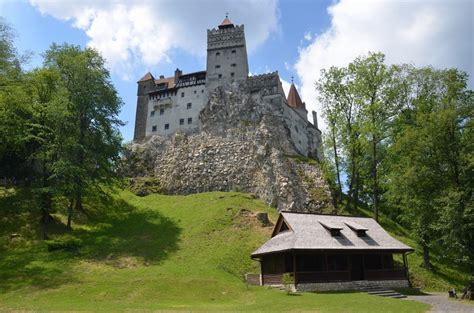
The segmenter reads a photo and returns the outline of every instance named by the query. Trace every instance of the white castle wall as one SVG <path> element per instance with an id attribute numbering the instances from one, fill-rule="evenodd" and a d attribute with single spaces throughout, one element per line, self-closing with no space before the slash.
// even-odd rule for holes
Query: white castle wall
<path id="1" fill-rule="evenodd" d="M 205 101 L 206 94 L 204 85 L 198 85 L 196 86 L 180 88 L 177 91 L 176 95 L 165 97 L 159 100 L 152 98 L 149 99 L 148 106 L 148 114 L 146 130 L 146 135 L 148 136 L 157 134 L 167 136 L 175 133 L 180 130 L 189 133 L 199 128 L 199 113 L 202 109 Z M 160 115 L 160 109 L 164 110 L 163 115 Z M 180 125 L 180 119 L 183 119 L 184 124 Z M 169 128 L 165 129 L 165 124 L 169 124 Z M 188 108 L 188 103 L 191 103 L 191 108 Z M 153 126 L 156 126 L 156 131 L 153 131 Z M 190 124 L 187 119 L 192 119 Z M 151 112 L 155 112 L 153 116 Z"/>

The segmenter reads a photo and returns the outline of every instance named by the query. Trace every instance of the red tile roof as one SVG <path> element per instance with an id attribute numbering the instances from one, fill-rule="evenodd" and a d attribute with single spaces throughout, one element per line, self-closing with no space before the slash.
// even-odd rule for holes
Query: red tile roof
<path id="1" fill-rule="evenodd" d="M 229 19 L 227 16 L 225 18 L 219 26 L 218 26 L 220 29 L 223 28 L 233 27 L 234 25 Z"/>
<path id="2" fill-rule="evenodd" d="M 152 80 L 154 79 L 153 75 L 149 72 L 145 74 L 138 82 L 146 81 L 148 80 Z"/>
<path id="3" fill-rule="evenodd" d="M 292 83 L 290 88 L 287 100 L 288 105 L 290 106 L 298 109 L 301 108 L 305 109 L 305 104 L 302 102 L 300 97 L 298 93 L 294 84 L 295 83 Z"/>
<path id="4" fill-rule="evenodd" d="M 155 80 L 155 83 L 156 85 L 164 83 L 167 84 L 167 88 L 173 88 L 175 86 L 174 75 L 173 77 L 161 78 L 157 80 Z"/>

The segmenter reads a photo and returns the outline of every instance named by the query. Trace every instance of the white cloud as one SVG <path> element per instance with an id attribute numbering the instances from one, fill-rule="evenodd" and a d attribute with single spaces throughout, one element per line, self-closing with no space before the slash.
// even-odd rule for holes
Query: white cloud
<path id="1" fill-rule="evenodd" d="M 112 70 L 126 76 L 136 64 L 143 64 L 149 68 L 161 62 L 170 62 L 170 49 L 179 48 L 197 56 L 204 56 L 206 51 L 206 29 L 216 27 L 223 19 L 226 11 L 230 12 L 230 19 L 237 24 L 245 24 L 248 50 L 251 52 L 265 41 L 271 33 L 277 31 L 279 14 L 276 0 L 208 1 L 133 0 L 129 1 L 101 0 L 63 1 L 39 0 L 29 0 L 41 13 L 63 20 L 71 21 L 74 27 L 84 30 L 90 39 L 88 45 L 97 49 L 103 54 Z"/>
<path id="2" fill-rule="evenodd" d="M 366 55 L 369 51 L 376 52 L 380 51 L 384 53 L 388 63 L 412 63 L 418 66 L 431 65 L 438 68 L 456 67 L 467 72 L 470 76 L 474 75 L 473 62 L 473 2 L 469 0 L 460 0 L 444 1 L 436 0 L 408 1 L 395 1 L 342 0 L 327 9 L 331 18 L 331 25 L 329 29 L 320 35 L 315 37 L 308 45 L 300 48 L 298 60 L 295 65 L 296 70 L 302 84 L 301 95 L 306 102 L 309 111 L 314 110 L 320 112 L 320 106 L 316 100 L 317 96 L 314 85 L 320 75 L 320 70 L 332 66 L 345 66 L 359 55 Z M 322 129 L 326 127 L 321 120 L 319 124 Z M 470 83 L 471 89 L 473 80 L 471 77 Z"/>

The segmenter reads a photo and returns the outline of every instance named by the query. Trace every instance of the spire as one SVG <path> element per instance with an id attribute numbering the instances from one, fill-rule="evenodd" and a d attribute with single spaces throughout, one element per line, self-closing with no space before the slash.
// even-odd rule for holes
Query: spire
<path id="1" fill-rule="evenodd" d="M 149 72 L 148 72 L 137 82 L 140 82 L 150 80 L 154 80 L 154 79 L 153 75 Z"/>
<path id="2" fill-rule="evenodd" d="M 293 82 L 293 76 L 292 78 L 292 83 L 289 92 L 287 100 L 288 105 L 297 109 L 306 109 L 305 106 L 305 104 L 303 103 Z"/>
<path id="3" fill-rule="evenodd" d="M 234 27 L 234 24 L 230 21 L 228 17 L 228 13 L 226 11 L 226 16 L 224 20 L 222 22 L 218 27 L 220 28 L 218 29 L 229 28 Z"/>

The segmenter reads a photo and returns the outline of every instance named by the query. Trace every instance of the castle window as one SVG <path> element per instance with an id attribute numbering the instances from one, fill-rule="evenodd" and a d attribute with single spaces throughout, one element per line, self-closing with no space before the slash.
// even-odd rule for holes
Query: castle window
<path id="1" fill-rule="evenodd" d="M 222 74 L 218 74 L 218 78 L 222 78 Z"/>
<path id="2" fill-rule="evenodd" d="M 232 50 L 231 53 L 234 54 L 236 53 L 236 50 Z"/>
<path id="3" fill-rule="evenodd" d="M 236 63 L 232 63 L 231 66 L 232 67 L 236 67 Z"/>
<path id="4" fill-rule="evenodd" d="M 167 130 L 169 129 L 169 124 L 165 124 L 164 129 Z"/>
<path id="5" fill-rule="evenodd" d="M 219 56 L 220 54 L 220 52 L 216 52 L 216 56 Z"/>
<path id="6" fill-rule="evenodd" d="M 150 112 L 150 116 L 153 117 L 155 115 L 155 111 L 154 110 Z"/>
<path id="7" fill-rule="evenodd" d="M 180 125 L 184 125 L 184 119 L 180 119 L 179 122 Z"/>
<path id="8" fill-rule="evenodd" d="M 231 75 L 231 77 L 234 77 L 234 72 L 232 72 Z"/>
<path id="9" fill-rule="evenodd" d="M 187 123 L 190 124 L 192 123 L 192 118 L 188 118 Z"/>
<path id="10" fill-rule="evenodd" d="M 152 132 L 156 132 L 157 130 L 157 126 L 155 125 L 156 126 L 152 126 Z"/>
<path id="11" fill-rule="evenodd" d="M 216 70 L 217 69 L 220 68 L 220 65 L 215 65 Z"/>
<path id="12" fill-rule="evenodd" d="M 160 115 L 164 115 L 164 109 L 160 109 Z"/>
<path id="13" fill-rule="evenodd" d="M 187 109 L 191 109 L 192 107 L 192 103 L 187 103 Z"/>
<path id="14" fill-rule="evenodd" d="M 203 90 L 202 88 L 201 93 L 204 93 L 204 89 Z"/>
<path id="15" fill-rule="evenodd" d="M 196 92 L 198 91 L 194 90 L 194 94 L 198 93 Z"/>

